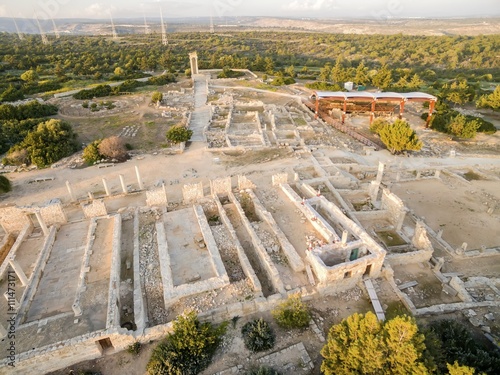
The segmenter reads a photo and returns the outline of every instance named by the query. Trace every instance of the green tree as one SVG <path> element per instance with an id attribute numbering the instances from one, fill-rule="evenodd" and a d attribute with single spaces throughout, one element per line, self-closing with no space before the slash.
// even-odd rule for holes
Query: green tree
<path id="1" fill-rule="evenodd" d="M 125 74 L 125 73 L 124 69 L 120 67 L 116 67 L 114 70 L 114 75 L 119 76 L 124 76 Z"/>
<path id="2" fill-rule="evenodd" d="M 302 328 L 308 326 L 311 318 L 309 310 L 306 306 L 301 299 L 299 294 L 293 294 L 295 295 L 290 295 L 286 301 L 280 304 L 277 308 L 272 311 L 272 314 L 277 323 L 282 327 L 287 328 Z"/>
<path id="3" fill-rule="evenodd" d="M 22 91 L 17 89 L 11 84 L 7 89 L 0 94 L 0 101 L 15 101 L 24 99 L 24 95 Z"/>
<path id="4" fill-rule="evenodd" d="M 383 118 L 378 118 L 374 120 L 373 120 L 371 124 L 370 125 L 370 130 L 372 133 L 379 134 L 381 129 L 382 129 L 387 126 L 390 126 L 390 122 L 387 120 Z"/>
<path id="5" fill-rule="evenodd" d="M 356 71 L 354 79 L 354 83 L 358 84 L 359 85 L 366 85 L 369 81 L 368 73 L 368 68 L 365 67 L 363 62 L 361 62 L 356 69 Z"/>
<path id="6" fill-rule="evenodd" d="M 498 85 L 492 93 L 488 95 L 484 95 L 480 97 L 478 101 L 476 103 L 477 108 L 490 108 L 496 110 L 496 109 L 500 109 L 500 85 Z"/>
<path id="7" fill-rule="evenodd" d="M 21 74 L 20 78 L 24 81 L 29 82 L 34 82 L 38 79 L 38 75 L 36 71 L 32 69 L 28 70 Z"/>
<path id="8" fill-rule="evenodd" d="M 70 155 L 77 150 L 76 135 L 72 130 L 71 125 L 61 120 L 52 119 L 39 124 L 35 131 L 30 131 L 19 147 L 27 150 L 30 161 L 37 166 L 42 168 L 54 163 L 62 158 Z"/>
<path id="9" fill-rule="evenodd" d="M 152 100 L 152 102 L 158 105 L 163 99 L 163 94 L 160 92 L 156 91 L 154 92 L 153 92 L 151 100 Z"/>
<path id="10" fill-rule="evenodd" d="M 451 118 L 450 122 L 447 127 L 448 132 L 458 137 L 463 138 L 473 138 L 476 136 L 477 132 L 481 125 L 479 121 L 474 119 L 475 120 L 468 120 L 463 114 L 459 114 L 452 118 Z"/>
<path id="11" fill-rule="evenodd" d="M 372 82 L 374 86 L 378 87 L 380 89 L 385 89 L 391 85 L 392 81 L 392 72 L 388 67 L 387 65 L 383 65 L 372 78 Z"/>
<path id="12" fill-rule="evenodd" d="M 187 313 L 189 314 L 179 316 L 173 323 L 173 332 L 166 337 L 153 351 L 152 355 L 147 365 L 147 371 L 148 375 L 194 375 L 204 370 L 209 365 L 216 350 L 226 329 L 226 323 L 216 327 L 209 323 L 201 323 L 194 312 Z"/>
<path id="13" fill-rule="evenodd" d="M 186 142 L 190 140 L 193 134 L 193 131 L 181 125 L 177 125 L 170 128 L 169 128 L 166 134 L 166 139 L 175 144 Z"/>
<path id="14" fill-rule="evenodd" d="M 84 160 L 88 165 L 92 165 L 101 160 L 105 158 L 104 157 L 99 151 L 99 146 L 101 142 L 101 140 L 96 140 L 91 143 L 87 145 L 83 151 L 83 156 L 82 156 Z"/>
<path id="15" fill-rule="evenodd" d="M 423 335 L 419 333 L 418 328 L 413 318 L 403 315 L 384 322 L 379 322 L 375 314 L 369 312 L 365 315 L 356 313 L 345 319 L 340 323 L 331 327 L 328 336 L 328 341 L 321 351 L 324 359 L 320 368 L 325 375 L 346 375 L 350 374 L 379 375 L 404 375 L 409 374 L 424 375 L 429 374 L 422 361 L 422 354 L 425 348 Z"/>
<path id="16" fill-rule="evenodd" d="M 410 150 L 417 151 L 422 149 L 422 142 L 418 138 L 414 130 L 413 131 L 407 122 L 398 119 L 391 125 L 383 127 L 379 132 L 379 135 L 382 141 L 392 154 L 396 154 L 406 150 Z"/>
<path id="17" fill-rule="evenodd" d="M 0 194 L 6 193 L 10 191 L 11 191 L 12 188 L 10 180 L 5 176 L 1 175 L 0 176 Z"/>
<path id="18" fill-rule="evenodd" d="M 449 375 L 474 375 L 475 373 L 475 369 L 467 366 L 460 366 L 458 362 L 456 360 L 453 365 L 449 364 L 447 364 L 448 372 L 449 370 Z"/>

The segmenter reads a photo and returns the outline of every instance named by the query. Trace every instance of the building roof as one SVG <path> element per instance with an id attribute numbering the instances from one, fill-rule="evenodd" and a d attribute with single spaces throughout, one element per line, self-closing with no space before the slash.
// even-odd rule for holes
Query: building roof
<path id="1" fill-rule="evenodd" d="M 331 98 L 329 99 L 348 100 L 363 100 L 363 99 L 371 101 L 383 100 L 396 101 L 406 101 L 410 100 L 421 101 L 437 101 L 436 97 L 426 93 L 420 92 L 401 93 L 389 92 L 378 92 L 374 93 L 370 92 L 343 92 L 339 91 L 335 92 L 331 91 L 316 91 L 315 96 L 320 99 Z"/>

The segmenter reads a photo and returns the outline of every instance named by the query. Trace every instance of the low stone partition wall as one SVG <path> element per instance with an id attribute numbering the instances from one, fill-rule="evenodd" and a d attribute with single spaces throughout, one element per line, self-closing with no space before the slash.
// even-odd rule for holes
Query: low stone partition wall
<path id="1" fill-rule="evenodd" d="M 316 230 L 323 236 L 327 243 L 330 243 L 341 240 L 339 237 L 334 230 L 316 211 L 308 202 L 303 202 L 296 192 L 287 184 L 281 184 L 280 186 L 282 190 L 285 194 L 295 205 L 303 214 Z"/>
<path id="2" fill-rule="evenodd" d="M 89 228 L 87 234 L 86 244 L 83 257 L 82 266 L 80 272 L 78 285 L 76 294 L 74 302 L 72 306 L 75 316 L 81 316 L 82 312 L 81 306 L 80 302 L 81 296 L 85 289 L 85 281 L 86 273 L 90 271 L 90 265 L 89 267 L 91 252 L 95 238 L 95 233 L 97 225 L 97 218 L 92 218 L 90 222 Z"/>
<path id="3" fill-rule="evenodd" d="M 281 246 L 281 248 L 287 259 L 292 269 L 296 272 L 301 272 L 305 270 L 305 266 L 302 259 L 293 246 L 279 227 L 271 214 L 267 211 L 258 198 L 250 189 L 246 191 L 250 197 L 254 205 L 257 215 L 259 219 L 265 222 L 270 226 L 277 238 Z"/>
<path id="4" fill-rule="evenodd" d="M 235 206 L 242 222 L 250 237 L 251 237 L 252 243 L 257 253 L 260 262 L 264 270 L 267 272 L 268 276 L 272 283 L 274 288 L 280 293 L 284 295 L 286 293 L 285 290 L 284 285 L 279 275 L 279 273 L 272 260 L 264 247 L 260 239 L 253 228 L 238 200 L 236 198 L 233 193 L 229 193 L 229 199 Z"/>
<path id="5" fill-rule="evenodd" d="M 475 302 L 474 300 L 467 290 L 464 283 L 459 277 L 455 276 L 450 279 L 449 286 L 450 286 L 457 291 L 457 294 L 460 299 L 464 302 Z"/>
<path id="6" fill-rule="evenodd" d="M 480 308 L 483 307 L 500 307 L 500 301 L 485 301 L 483 302 L 466 302 L 446 304 L 435 305 L 428 307 L 417 309 L 412 313 L 416 316 L 435 315 L 449 313 L 463 310 Z"/>
<path id="7" fill-rule="evenodd" d="M 400 231 L 403 225 L 404 220 L 406 216 L 407 210 L 402 200 L 394 194 L 387 189 L 383 189 L 381 203 L 381 208 L 389 211 L 389 219 L 395 228 L 396 231 Z"/>
<path id="8" fill-rule="evenodd" d="M 420 250 L 411 252 L 398 254 L 387 254 L 386 257 L 387 260 L 391 266 L 397 266 L 411 264 L 415 264 L 430 261 L 433 255 L 433 250 Z"/>
<path id="9" fill-rule="evenodd" d="M 24 322 L 25 316 L 34 297 L 45 267 L 50 255 L 55 239 L 57 230 L 55 226 L 52 226 L 49 231 L 49 235 L 45 239 L 43 246 L 36 261 L 35 266 L 20 301 L 20 307 L 19 307 L 16 321 L 18 325 Z"/>
<path id="10" fill-rule="evenodd" d="M 262 290 L 261 284 L 252 267 L 248 258 L 245 253 L 237 236 L 236 232 L 233 227 L 220 201 L 217 197 L 213 197 L 217 205 L 219 215 L 222 222 L 225 225 L 229 232 L 233 241 L 233 243 L 236 249 L 239 261 L 245 275 L 250 281 L 252 283 L 253 289 L 256 293 L 260 293 Z"/>
<path id="11" fill-rule="evenodd" d="M 109 285 L 108 302 L 106 325 L 107 329 L 120 326 L 120 310 L 121 306 L 120 301 L 120 283 L 121 261 L 121 226 L 122 222 L 121 215 L 115 215 L 113 225 L 113 237 L 112 246 L 111 265 Z"/>
<path id="12" fill-rule="evenodd" d="M 144 331 L 146 324 L 146 316 L 144 299 L 141 282 L 140 269 L 140 258 L 139 235 L 139 209 L 137 208 L 135 209 L 133 221 L 134 220 L 133 228 L 134 227 L 133 261 L 134 279 L 134 290 L 133 294 L 134 304 L 134 313 L 135 323 L 137 328 L 137 332 L 141 333 Z"/>
<path id="13" fill-rule="evenodd" d="M 193 207 L 199 225 L 201 230 L 204 241 L 210 254 L 210 258 L 215 271 L 218 277 L 222 278 L 229 283 L 229 279 L 220 254 L 214 237 L 209 224 L 203 210 L 202 206 L 198 205 Z"/>
<path id="14" fill-rule="evenodd" d="M 25 240 L 33 231 L 33 227 L 31 223 L 26 223 L 23 228 L 12 245 L 8 253 L 5 257 L 0 268 L 0 279 L 4 278 L 6 271 L 9 265 L 9 260 L 14 259 L 18 250 L 21 245 Z M 6 237 L 10 235 L 6 234 Z"/>

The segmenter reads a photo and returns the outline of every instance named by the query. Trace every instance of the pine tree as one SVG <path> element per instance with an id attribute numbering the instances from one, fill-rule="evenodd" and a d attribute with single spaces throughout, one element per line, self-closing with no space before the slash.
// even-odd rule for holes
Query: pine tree
<path id="1" fill-rule="evenodd" d="M 399 153 L 405 150 L 412 150 L 417 151 L 422 148 L 422 142 L 418 138 L 414 130 L 413 131 L 407 122 L 398 119 L 391 126 L 386 126 L 379 130 L 379 134 L 382 141 L 391 153 L 394 154 Z"/>

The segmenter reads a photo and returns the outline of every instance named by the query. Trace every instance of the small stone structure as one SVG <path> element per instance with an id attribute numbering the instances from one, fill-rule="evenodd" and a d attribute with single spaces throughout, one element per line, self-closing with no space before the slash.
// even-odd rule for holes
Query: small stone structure
<path id="1" fill-rule="evenodd" d="M 184 203 L 193 203 L 204 197 L 203 185 L 200 181 L 200 183 L 194 184 L 188 184 L 183 186 L 182 190 Z"/>
<path id="2" fill-rule="evenodd" d="M 238 188 L 240 191 L 243 190 L 252 189 L 252 190 L 256 188 L 255 184 L 245 176 L 241 175 L 238 175 Z"/>
<path id="3" fill-rule="evenodd" d="M 92 200 L 91 202 L 85 203 L 81 203 L 81 207 L 83 211 L 86 218 L 91 218 L 105 216 L 107 215 L 107 210 L 104 201 L 101 199 L 97 200 Z"/>
<path id="4" fill-rule="evenodd" d="M 272 176 L 272 182 L 273 186 L 278 186 L 282 184 L 287 184 L 288 182 L 288 174 L 286 173 L 280 173 L 282 174 L 277 174 Z"/>
<path id="5" fill-rule="evenodd" d="M 212 195 L 223 194 L 227 194 L 232 191 L 232 186 L 231 177 L 227 177 L 227 178 L 218 179 L 210 181 L 211 193 Z"/>
<path id="6" fill-rule="evenodd" d="M 146 191 L 146 201 L 147 205 L 151 207 L 154 206 L 167 206 L 168 203 L 166 191 L 165 184 L 162 184 L 162 186 L 158 188 L 151 190 Z"/>

